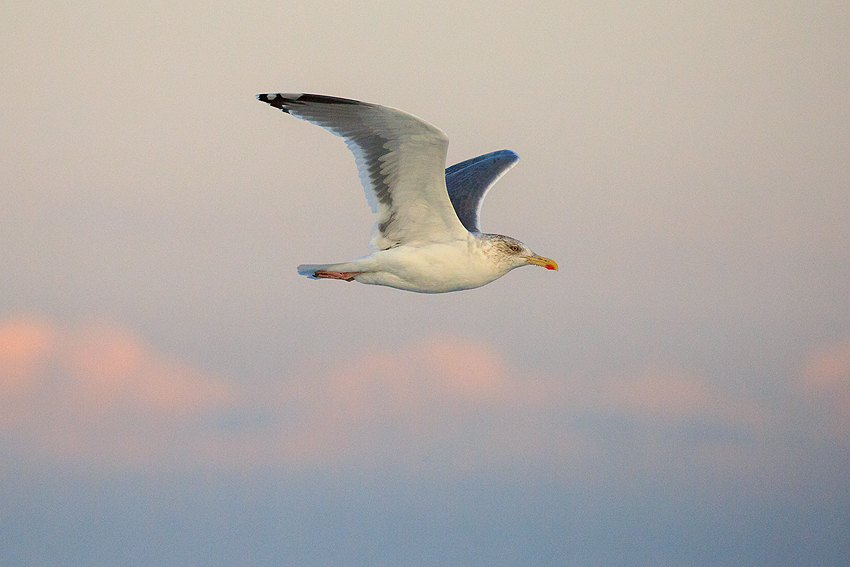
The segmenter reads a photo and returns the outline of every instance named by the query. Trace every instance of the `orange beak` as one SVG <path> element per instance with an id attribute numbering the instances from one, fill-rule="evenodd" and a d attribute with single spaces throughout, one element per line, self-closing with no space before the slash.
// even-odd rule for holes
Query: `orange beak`
<path id="1" fill-rule="evenodd" d="M 549 270 L 553 270 L 558 271 L 558 265 L 554 260 L 540 256 L 535 255 L 527 257 L 528 262 L 535 265 L 539 266 L 544 267 Z"/>

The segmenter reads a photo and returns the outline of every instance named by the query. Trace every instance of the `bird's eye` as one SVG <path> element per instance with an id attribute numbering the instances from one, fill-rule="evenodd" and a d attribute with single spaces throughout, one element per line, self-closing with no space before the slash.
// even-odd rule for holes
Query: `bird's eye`
<path id="1" fill-rule="evenodd" d="M 522 248 L 519 245 L 515 244 L 511 244 L 510 243 L 509 248 L 512 252 L 518 253 L 521 252 Z"/>

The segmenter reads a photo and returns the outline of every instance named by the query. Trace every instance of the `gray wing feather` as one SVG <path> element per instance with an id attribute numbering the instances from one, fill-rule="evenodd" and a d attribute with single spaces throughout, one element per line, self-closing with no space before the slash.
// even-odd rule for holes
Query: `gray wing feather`
<path id="1" fill-rule="evenodd" d="M 445 169 L 446 184 L 451 203 L 459 219 L 466 229 L 471 232 L 480 232 L 479 220 L 481 204 L 488 190 L 511 168 L 515 165 L 519 158 L 517 154 L 509 150 L 500 150 L 469 159 Z"/>
<path id="2" fill-rule="evenodd" d="M 448 138 L 441 130 L 407 113 L 391 108 L 344 98 L 299 93 L 295 94 L 270 93 L 258 95 L 258 99 L 297 117 L 318 125 L 343 138 L 354 155 L 367 199 L 378 218 L 372 244 L 375 248 L 384 249 L 403 243 L 420 242 L 440 242 L 460 238 L 466 233 L 448 198 L 443 174 Z"/>

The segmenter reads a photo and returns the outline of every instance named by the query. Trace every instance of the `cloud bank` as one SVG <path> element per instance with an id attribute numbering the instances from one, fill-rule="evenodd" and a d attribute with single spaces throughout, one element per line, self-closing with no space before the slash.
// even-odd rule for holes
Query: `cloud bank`
<path id="1" fill-rule="evenodd" d="M 786 444 L 782 438 L 843 441 L 850 429 L 850 343 L 817 347 L 801 364 L 783 399 L 774 408 L 726 393 L 706 377 L 663 369 L 646 369 L 630 374 L 588 381 L 578 377 L 548 375 L 533 368 L 513 368 L 489 345 L 460 337 L 436 336 L 393 350 L 370 349 L 349 358 L 331 356 L 323 360 L 305 360 L 275 381 L 237 382 L 193 367 L 153 348 L 137 335 L 117 325 L 100 322 L 65 325 L 34 317 L 19 317 L 0 322 L 0 427 L 4 451 L 28 462 L 106 469 L 129 468 L 152 471 L 172 467 L 199 467 L 358 470 L 402 469 L 414 473 L 462 475 L 494 470 L 580 476 L 586 481 L 603 478 L 616 483 L 636 474 L 665 474 L 691 482 L 706 476 L 778 480 L 782 467 L 797 467 L 798 443 Z"/>

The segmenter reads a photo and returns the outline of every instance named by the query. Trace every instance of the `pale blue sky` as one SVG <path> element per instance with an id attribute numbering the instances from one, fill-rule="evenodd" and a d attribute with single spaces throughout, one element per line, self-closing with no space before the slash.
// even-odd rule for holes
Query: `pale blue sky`
<path id="1" fill-rule="evenodd" d="M 142 4 L 33 2 L 6 8 L 0 24 L 0 419 L 0 565 L 796 565 L 833 564 L 850 554 L 850 47 L 850 8 L 839 2 L 737 2 L 419 3 L 415 2 L 186 4 L 164 0 Z M 507 147 L 522 158 L 489 194 L 482 212 L 483 229 L 516 237 L 560 264 L 561 272 L 521 269 L 481 289 L 438 296 L 298 277 L 297 264 L 342 261 L 365 253 L 372 220 L 350 154 L 340 139 L 254 100 L 256 92 L 326 93 L 401 108 L 433 123 L 450 135 L 449 163 Z"/>

